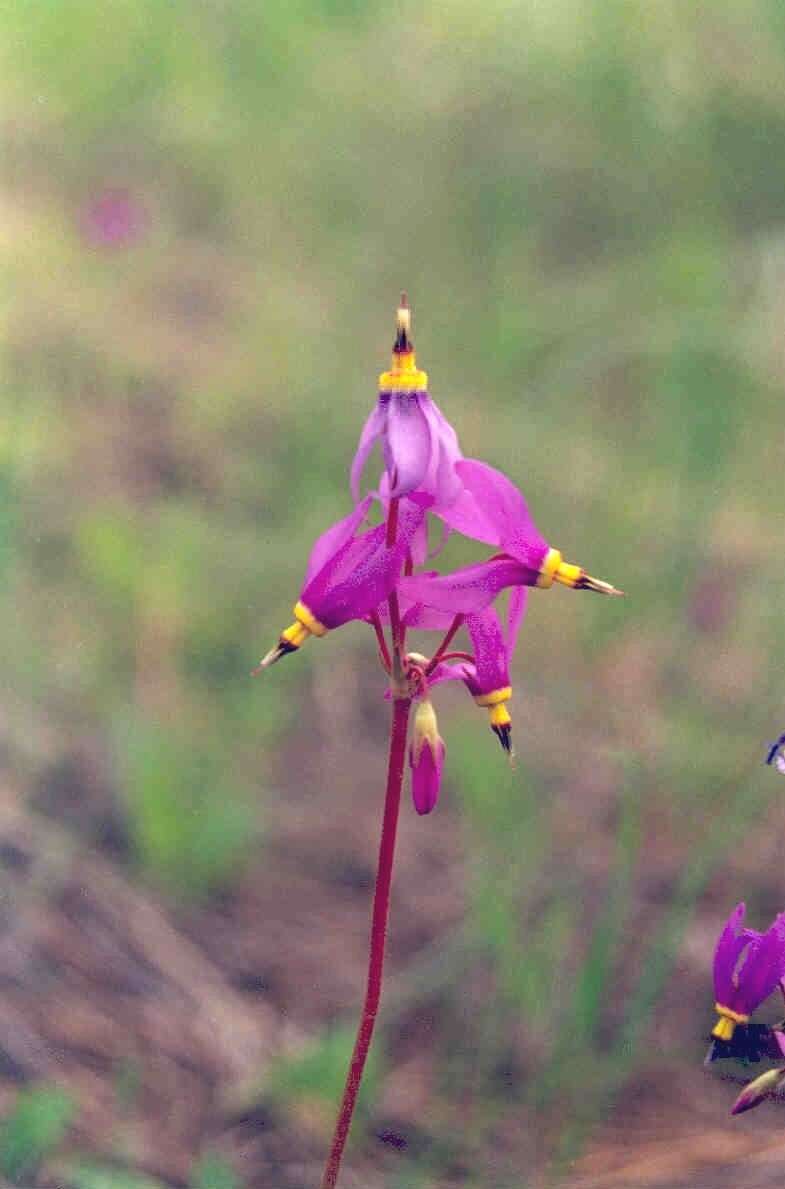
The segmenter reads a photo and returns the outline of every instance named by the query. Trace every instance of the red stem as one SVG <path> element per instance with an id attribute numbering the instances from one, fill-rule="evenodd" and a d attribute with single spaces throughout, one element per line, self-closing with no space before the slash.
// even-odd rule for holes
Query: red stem
<path id="1" fill-rule="evenodd" d="M 372 916 L 369 962 L 365 1000 L 331 1148 L 321 1184 L 321 1189 L 332 1189 L 336 1186 L 341 1160 L 351 1123 L 357 1096 L 373 1033 L 380 1000 L 395 842 L 400 802 L 410 701 L 404 698 L 394 698 L 393 705 L 386 793 Z"/>
<path id="2" fill-rule="evenodd" d="M 443 657 L 447 650 L 450 644 L 463 622 L 464 616 L 461 614 L 457 614 L 454 619 L 441 643 L 431 659 L 426 669 L 426 675 L 430 675 L 436 666 Z"/>
<path id="3" fill-rule="evenodd" d="M 383 666 L 388 674 L 391 672 L 391 660 L 378 611 L 374 611 L 370 618 L 376 635 L 380 656 Z"/>

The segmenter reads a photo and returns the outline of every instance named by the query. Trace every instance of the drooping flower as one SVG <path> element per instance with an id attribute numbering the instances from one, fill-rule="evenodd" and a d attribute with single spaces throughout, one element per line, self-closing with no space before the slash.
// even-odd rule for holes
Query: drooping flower
<path id="1" fill-rule="evenodd" d="M 785 976 L 785 913 L 778 915 L 768 930 L 764 934 L 743 927 L 746 910 L 744 903 L 740 903 L 727 920 L 716 945 L 713 967 L 715 1008 L 719 1017 L 711 1036 L 724 1041 L 730 1040 L 738 1024 L 747 1024 L 753 1011 L 770 995 Z"/>
<path id="2" fill-rule="evenodd" d="M 380 376 L 378 401 L 363 427 L 350 474 L 350 485 L 355 502 L 359 497 L 359 484 L 365 464 L 377 440 L 381 442 L 390 497 L 399 497 L 418 490 L 431 495 L 438 506 L 448 506 L 460 494 L 462 484 L 453 467 L 462 457 L 456 433 L 427 391 L 428 375 L 417 368 L 414 347 L 410 337 L 411 314 L 404 293 L 397 314 L 397 334 L 393 349 L 391 369 Z"/>
<path id="3" fill-rule="evenodd" d="M 312 635 L 319 637 L 352 620 L 364 618 L 391 593 L 398 580 L 412 540 L 431 502 L 429 497 L 417 494 L 400 502 L 396 540 L 392 546 L 386 544 L 386 528 L 384 523 L 357 536 L 358 530 L 368 511 L 372 499 L 369 495 L 349 515 L 326 531 L 316 542 L 309 558 L 304 585 L 294 609 L 295 622 L 282 633 L 278 643 L 261 661 L 258 669 L 265 668 L 297 649 Z"/>
<path id="4" fill-rule="evenodd" d="M 474 460 L 462 460 L 455 463 L 455 470 L 465 487 L 452 505 L 433 509 L 450 527 L 466 535 L 501 548 L 501 555 L 438 577 L 413 576 L 404 580 L 402 588 L 410 599 L 434 608 L 468 615 L 478 613 L 490 604 L 503 589 L 510 586 L 535 586 L 546 588 L 557 582 L 575 589 L 585 589 L 608 595 L 623 594 L 607 582 L 594 578 L 579 566 L 564 562 L 561 553 L 546 542 L 535 525 L 523 496 L 505 475 L 484 463 Z"/>
<path id="5" fill-rule="evenodd" d="M 511 592 L 506 637 L 495 609 L 489 606 L 465 619 L 472 645 L 474 662 L 465 661 L 452 665 L 444 662 L 437 666 L 429 682 L 434 685 L 447 680 L 461 679 L 478 705 L 487 709 L 491 727 L 505 752 L 512 754 L 512 722 L 507 705 L 512 695 L 512 688 L 509 669 L 519 627 L 525 610 L 528 593 L 526 587 L 517 587 Z"/>
<path id="6" fill-rule="evenodd" d="M 413 723 L 413 735 L 409 751 L 409 762 L 411 770 L 411 782 L 413 802 L 417 813 L 421 815 L 429 814 L 437 804 L 446 749 L 438 730 L 436 715 L 432 703 L 425 697 L 418 704 Z"/>

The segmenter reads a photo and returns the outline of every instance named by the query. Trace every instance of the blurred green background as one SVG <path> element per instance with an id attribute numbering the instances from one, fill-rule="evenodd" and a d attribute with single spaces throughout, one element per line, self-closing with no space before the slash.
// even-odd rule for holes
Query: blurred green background
<path id="1" fill-rule="evenodd" d="M 349 509 L 347 469 L 388 357 L 399 290 L 409 290 L 419 360 L 467 455 L 484 457 L 520 483 L 542 530 L 569 557 L 627 590 L 625 601 L 534 592 L 517 654 L 513 711 L 519 766 L 508 770 L 482 716 L 458 690 L 439 691 L 438 710 L 449 753 L 441 804 L 422 821 L 405 805 L 379 1048 L 347 1155 L 346 1189 L 514 1188 L 571 1178 L 582 1186 L 645 1183 L 721 1185 L 724 1171 L 768 1143 L 778 1184 L 785 1164 L 779 1117 L 724 1123 L 733 1092 L 702 1075 L 703 1038 L 711 1023 L 710 953 L 722 920 L 741 897 L 761 928 L 783 903 L 781 783 L 762 763 L 766 742 L 785 728 L 782 378 L 785 305 L 785 9 L 780 0 L 538 0 L 406 4 L 325 0 L 17 0 L 2 6 L 4 380 L 0 402 L 0 567 L 3 766 L 0 933 L 14 959 L 0 974 L 0 1173 L 14 1183 L 117 1189 L 161 1183 L 211 1189 L 316 1185 L 362 993 L 387 716 L 371 633 L 355 624 L 252 681 L 247 674 L 288 622 L 312 538 Z M 207 1067 L 200 1046 L 164 1044 L 210 986 L 203 1046 L 224 1035 L 231 1057 Z M 152 925 L 160 925 L 157 976 L 134 986 Z M 97 927 L 106 901 L 126 905 Z M 237 1038 L 242 1007 L 253 1043 Z"/>

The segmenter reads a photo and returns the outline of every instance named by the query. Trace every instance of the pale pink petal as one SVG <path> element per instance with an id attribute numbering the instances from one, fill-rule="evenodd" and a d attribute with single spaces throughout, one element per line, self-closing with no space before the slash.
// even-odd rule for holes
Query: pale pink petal
<path id="1" fill-rule="evenodd" d="M 431 427 L 420 406 L 416 395 L 396 394 L 390 400 L 387 417 L 387 428 L 384 437 L 384 447 L 385 465 L 394 482 L 389 492 L 392 497 L 408 494 L 421 486 L 427 472 L 431 454 L 432 442 Z"/>
<path id="2" fill-rule="evenodd" d="M 421 602 L 438 610 L 450 611 L 454 614 L 470 614 L 478 612 L 490 604 L 504 588 L 521 584 L 534 586 L 538 576 L 537 572 L 510 558 L 503 558 L 474 564 L 449 574 L 434 578 L 418 575 L 401 579 L 399 586 L 401 593 L 412 602 Z"/>
<path id="3" fill-rule="evenodd" d="M 537 568 L 549 546 L 535 525 L 523 496 L 511 481 L 501 472 L 480 461 L 467 459 L 456 463 L 456 471 L 482 511 L 483 515 L 499 527 L 499 543 L 505 550 L 525 564 Z"/>
<path id="4" fill-rule="evenodd" d="M 462 456 L 456 432 L 436 404 L 426 393 L 420 399 L 422 409 L 431 427 L 433 446 L 425 486 L 427 490 L 434 493 L 437 505 L 450 505 L 461 493 L 463 485 L 455 470 L 455 464 L 461 460 Z"/>
<path id="5" fill-rule="evenodd" d="M 373 497 L 367 496 L 349 515 L 326 530 L 316 541 L 311 551 L 307 566 L 304 585 L 308 584 L 318 571 L 353 537 L 365 518 Z"/>
<path id="6" fill-rule="evenodd" d="M 452 503 L 446 506 L 435 506 L 434 513 L 442 519 L 449 528 L 460 533 L 470 539 L 479 541 L 494 546 L 499 546 L 501 542 L 500 526 L 480 507 L 472 493 L 464 488 Z"/>
<path id="7" fill-rule="evenodd" d="M 514 651 L 520 626 L 526 610 L 528 598 L 528 587 L 524 586 L 511 587 L 507 613 L 507 627 L 506 644 L 508 663 L 511 661 Z"/>
<path id="8" fill-rule="evenodd" d="M 380 400 L 374 408 L 366 420 L 361 433 L 357 449 L 350 469 L 350 486 L 352 497 L 356 502 L 359 498 L 359 489 L 362 472 L 376 441 L 383 433 L 387 415 L 385 406 Z"/>

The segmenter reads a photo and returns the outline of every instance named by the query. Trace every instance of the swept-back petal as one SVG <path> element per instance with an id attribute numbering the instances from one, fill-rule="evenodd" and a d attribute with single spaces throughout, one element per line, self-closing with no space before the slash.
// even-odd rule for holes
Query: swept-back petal
<path id="1" fill-rule="evenodd" d="M 431 426 L 420 406 L 418 394 L 394 394 L 389 401 L 384 447 L 385 464 L 393 484 L 389 492 L 392 497 L 405 495 L 422 486 L 430 461 L 432 445 Z"/>
<path id="2" fill-rule="evenodd" d="M 498 615 L 491 605 L 477 613 L 467 616 L 466 625 L 471 639 L 475 660 L 476 689 L 473 693 L 480 694 L 503 688 L 510 684 L 506 643 L 504 637 Z"/>
<path id="3" fill-rule="evenodd" d="M 422 522 L 418 527 L 414 534 L 411 542 L 410 553 L 413 565 L 417 567 L 424 565 L 428 555 L 428 527 L 427 518 L 423 518 Z"/>
<path id="4" fill-rule="evenodd" d="M 473 665 L 468 662 L 451 663 L 442 661 L 437 664 L 433 671 L 428 677 L 428 685 L 431 687 L 452 681 L 460 680 L 465 683 L 475 678 L 475 670 Z"/>
<path id="5" fill-rule="evenodd" d="M 430 425 L 432 438 L 432 450 L 424 488 L 434 494 L 437 505 L 450 505 L 460 494 L 464 485 L 455 470 L 455 465 L 463 458 L 455 430 L 436 404 L 426 393 L 420 397 L 421 408 Z"/>
<path id="6" fill-rule="evenodd" d="M 421 602 L 438 610 L 450 611 L 454 614 L 473 614 L 481 611 L 491 603 L 502 590 L 509 586 L 536 584 L 538 573 L 510 557 L 478 563 L 435 578 L 418 575 L 402 579 L 400 583 L 400 591 L 413 602 Z"/>
<path id="7" fill-rule="evenodd" d="M 548 544 L 542 536 L 536 526 L 523 496 L 516 486 L 501 472 L 478 460 L 466 459 L 455 464 L 456 471 L 485 517 L 498 526 L 498 543 L 509 553 L 525 564 L 538 568 L 548 548 Z"/>
<path id="8" fill-rule="evenodd" d="M 385 402 L 379 400 L 367 418 L 360 435 L 358 446 L 350 470 L 350 488 L 352 496 L 356 502 L 359 498 L 359 487 L 363 469 L 376 441 L 383 433 L 387 415 Z"/>
<path id="9" fill-rule="evenodd" d="M 744 936 L 742 927 L 747 907 L 741 901 L 730 915 L 720 935 L 714 952 L 713 971 L 715 998 L 718 1003 L 730 1006 L 729 1000 L 736 995 L 736 985 L 733 978 L 739 958 L 744 949 L 749 943 L 749 939 Z"/>
<path id="10" fill-rule="evenodd" d="M 739 994 L 743 997 L 746 1011 L 751 1012 L 771 994 L 785 973 L 785 913 L 777 917 L 772 925 L 757 941 L 751 943 L 743 964 L 738 974 Z"/>
<path id="11" fill-rule="evenodd" d="M 508 665 L 511 660 L 516 646 L 519 628 L 526 611 L 528 599 L 528 588 L 524 586 L 516 586 L 511 589 L 509 599 L 507 614 L 507 623 L 506 646 Z"/>
<path id="12" fill-rule="evenodd" d="M 450 529 L 458 532 L 470 539 L 479 541 L 494 546 L 499 546 L 501 542 L 500 527 L 479 504 L 472 493 L 464 488 L 451 504 L 434 508 L 434 514 L 440 517 Z"/>
<path id="13" fill-rule="evenodd" d="M 334 628 L 353 619 L 364 618 L 389 595 L 397 581 L 413 536 L 424 516 L 430 499 L 419 495 L 414 498 L 402 500 L 399 510 L 398 529 L 395 545 L 390 549 L 386 544 L 386 526 L 382 524 L 349 541 L 338 550 L 303 589 L 300 600 L 325 627 Z"/>
<path id="14" fill-rule="evenodd" d="M 372 501 L 372 496 L 366 496 L 349 515 L 326 530 L 316 541 L 311 551 L 306 570 L 305 583 L 309 582 L 335 553 L 339 551 L 355 534 L 365 517 Z"/>

